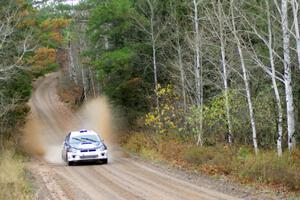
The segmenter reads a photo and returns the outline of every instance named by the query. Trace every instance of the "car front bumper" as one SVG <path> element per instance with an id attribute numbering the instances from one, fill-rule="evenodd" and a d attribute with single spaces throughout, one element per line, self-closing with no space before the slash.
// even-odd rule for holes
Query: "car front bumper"
<path id="1" fill-rule="evenodd" d="M 75 153 L 76 152 L 68 152 L 67 155 L 68 159 L 66 159 L 70 162 L 82 161 L 95 160 L 104 160 L 108 158 L 108 155 L 107 150 L 103 150 L 105 151 L 86 152 L 81 152 L 79 151 Z"/>

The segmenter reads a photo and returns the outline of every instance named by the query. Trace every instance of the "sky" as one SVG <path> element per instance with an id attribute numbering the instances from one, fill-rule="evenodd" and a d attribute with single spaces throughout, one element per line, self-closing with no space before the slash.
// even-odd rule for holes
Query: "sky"
<path id="1" fill-rule="evenodd" d="M 73 4 L 71 3 L 75 4 L 78 4 L 79 2 L 79 0 L 66 0 L 67 5 L 68 4 Z"/>
<path id="2" fill-rule="evenodd" d="M 80 0 L 64 0 L 64 3 L 72 5 L 73 3 L 74 5 L 79 3 Z M 52 0 L 52 2 L 60 2 L 62 1 Z"/>

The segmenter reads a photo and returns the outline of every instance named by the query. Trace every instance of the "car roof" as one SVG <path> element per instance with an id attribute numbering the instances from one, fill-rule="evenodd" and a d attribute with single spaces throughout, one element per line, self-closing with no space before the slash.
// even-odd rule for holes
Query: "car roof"
<path id="1" fill-rule="evenodd" d="M 75 131 L 70 132 L 70 135 L 71 137 L 83 135 L 94 135 L 99 136 L 95 131 L 91 130 L 81 129 L 83 130 Z"/>

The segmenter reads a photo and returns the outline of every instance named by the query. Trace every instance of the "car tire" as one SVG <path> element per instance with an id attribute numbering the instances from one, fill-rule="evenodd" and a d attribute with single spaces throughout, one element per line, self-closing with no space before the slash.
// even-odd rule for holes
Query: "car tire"
<path id="1" fill-rule="evenodd" d="M 107 164 L 108 163 L 108 159 L 103 159 L 101 160 L 102 164 Z"/>
<path id="2" fill-rule="evenodd" d="M 68 159 L 67 152 L 66 154 L 66 161 L 68 166 L 70 166 L 74 165 L 74 162 L 73 161 L 69 161 Z"/>
<path id="3" fill-rule="evenodd" d="M 72 161 L 67 161 L 68 166 L 73 166 L 74 164 L 74 162 Z"/>

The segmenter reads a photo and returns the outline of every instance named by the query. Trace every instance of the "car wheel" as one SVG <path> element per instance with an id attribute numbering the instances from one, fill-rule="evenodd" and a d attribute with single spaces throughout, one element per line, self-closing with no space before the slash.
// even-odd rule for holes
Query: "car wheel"
<path id="1" fill-rule="evenodd" d="M 108 159 L 103 159 L 101 160 L 102 164 L 107 164 L 108 163 Z"/>
<path id="2" fill-rule="evenodd" d="M 73 161 L 69 161 L 68 158 L 67 153 L 66 152 L 66 157 L 65 161 L 66 161 L 68 166 L 70 166 L 74 165 L 74 162 Z"/>
<path id="3" fill-rule="evenodd" d="M 74 164 L 74 162 L 72 161 L 67 161 L 68 166 L 73 166 Z"/>

